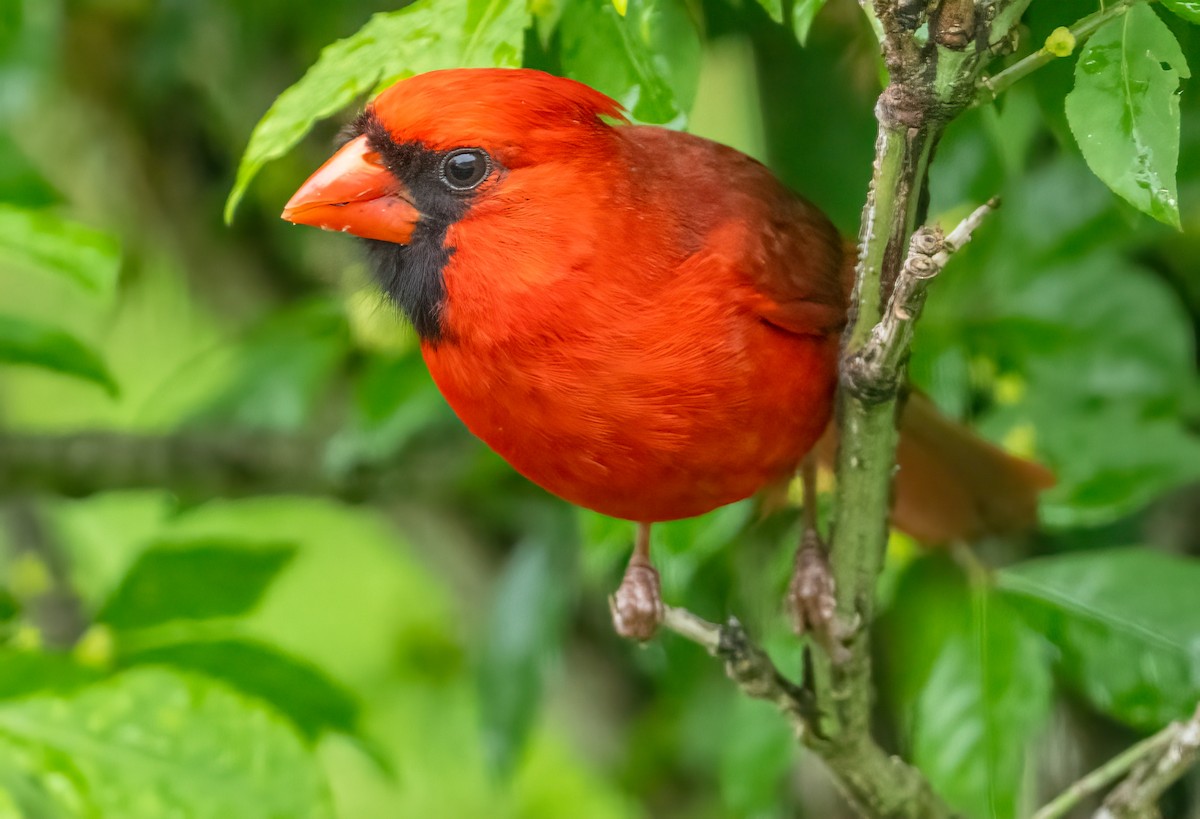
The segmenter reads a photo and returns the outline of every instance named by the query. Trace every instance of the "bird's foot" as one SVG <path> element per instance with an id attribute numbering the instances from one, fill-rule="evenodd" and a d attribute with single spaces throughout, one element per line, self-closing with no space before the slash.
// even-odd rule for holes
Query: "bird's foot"
<path id="1" fill-rule="evenodd" d="M 628 565 L 621 584 L 609 600 L 614 629 L 622 637 L 642 642 L 647 641 L 653 637 L 664 616 L 664 608 L 661 597 L 661 587 L 659 574 L 649 561 L 635 554 Z"/>
<path id="2" fill-rule="evenodd" d="M 845 625 L 837 615 L 836 586 L 829 564 L 826 550 L 815 530 L 808 529 L 797 553 L 794 571 L 787 592 L 786 603 L 796 635 L 811 634 L 829 653 L 836 663 L 843 661 L 850 655 L 845 642 L 852 634 L 854 629 Z"/>

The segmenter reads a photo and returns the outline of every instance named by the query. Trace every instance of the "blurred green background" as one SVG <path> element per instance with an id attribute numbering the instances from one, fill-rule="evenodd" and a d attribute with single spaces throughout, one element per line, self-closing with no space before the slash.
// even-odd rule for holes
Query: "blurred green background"
<path id="1" fill-rule="evenodd" d="M 211 0 L 0 0 L 0 363 L 0 638 L 0 816 L 186 816 L 839 817 L 847 810 L 823 773 L 769 706 L 739 698 L 710 657 L 669 635 L 637 648 L 611 634 L 606 606 L 632 541 L 630 525 L 573 509 L 527 483 L 463 430 L 427 378 L 412 333 L 370 285 L 355 241 L 281 223 L 281 204 L 326 155 L 352 108 L 319 123 L 297 149 L 264 166 L 228 227 L 221 215 L 254 124 L 329 44 L 396 4 Z M 1050 463 L 1061 481 L 1043 500 L 1044 533 L 978 547 L 995 574 L 893 540 L 883 587 L 879 730 L 886 744 L 916 761 L 967 816 L 1016 816 L 1141 735 L 1188 713 L 1200 696 L 1200 403 L 1196 344 L 1200 307 L 1200 89 L 1184 84 L 1179 182 L 1182 233 L 1142 217 L 1090 175 L 1062 114 L 1075 63 L 1064 59 L 950 126 L 933 167 L 929 215 L 949 224 L 997 192 L 1006 204 L 936 283 L 917 338 L 912 377 L 946 409 L 1012 450 Z M 871 32 L 855 3 L 632 0 L 624 17 L 600 0 L 489 5 L 448 0 L 419 13 L 446 41 L 414 44 L 417 64 L 455 61 L 464 18 L 508 45 L 488 59 L 545 68 L 589 81 L 626 104 L 637 119 L 686 127 L 757 156 L 854 234 L 869 178 L 881 70 Z M 666 599 L 714 620 L 736 613 L 798 677 L 801 651 L 780 614 L 797 526 L 794 511 L 765 516 L 748 501 L 654 532 Z M 1035 0 L 1025 22 L 1027 50 L 1097 6 L 1083 0 Z M 1169 793 L 1165 816 L 1200 817 L 1200 778 Z M 1164 14 L 1193 66 L 1200 66 L 1200 31 Z M 365 69 L 348 99 L 389 76 Z M 389 30 L 416 37 L 416 17 Z"/>

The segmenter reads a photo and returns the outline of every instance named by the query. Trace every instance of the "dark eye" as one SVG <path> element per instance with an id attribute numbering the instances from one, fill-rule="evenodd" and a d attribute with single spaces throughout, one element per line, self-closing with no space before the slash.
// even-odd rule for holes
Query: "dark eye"
<path id="1" fill-rule="evenodd" d="M 491 158 L 481 149 L 456 149 L 447 155 L 442 162 L 441 175 L 443 182 L 454 191 L 467 191 L 477 187 L 491 172 Z"/>

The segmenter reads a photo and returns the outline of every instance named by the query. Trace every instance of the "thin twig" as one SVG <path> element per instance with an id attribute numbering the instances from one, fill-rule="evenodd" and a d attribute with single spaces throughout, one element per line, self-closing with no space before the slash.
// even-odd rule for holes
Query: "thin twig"
<path id="1" fill-rule="evenodd" d="M 20 494 L 84 497 L 107 491 L 151 488 L 168 490 L 186 498 L 239 497 L 277 494 L 330 495 L 352 501 L 413 492 L 430 483 L 417 453 L 385 463 L 333 463 L 334 441 L 261 432 L 184 430 L 164 435 L 145 435 L 107 431 L 84 431 L 58 435 L 0 431 L 0 496 Z"/>
<path id="2" fill-rule="evenodd" d="M 913 235 L 908 254 L 883 316 L 872 330 L 871 336 L 861 350 L 847 363 L 844 379 L 847 387 L 866 400 L 880 401 L 893 396 L 897 390 L 902 361 L 910 345 L 915 322 L 923 306 L 928 285 L 944 268 L 953 254 L 967 243 L 982 222 L 999 204 L 999 199 L 993 198 L 966 217 L 945 237 L 938 226 L 924 226 Z"/>
<path id="3" fill-rule="evenodd" d="M 1126 779 L 1107 796 L 1095 819 L 1135 819 L 1154 814 L 1155 806 L 1165 790 L 1184 775 L 1200 758 L 1200 705 L 1187 722 L 1171 724 L 1163 732 L 1168 740 L 1159 751 L 1145 754 Z"/>
<path id="4" fill-rule="evenodd" d="M 1044 46 L 993 76 L 982 77 L 979 81 L 974 105 L 986 104 L 995 100 L 998 96 L 1020 80 L 1065 54 L 1058 54 Z M 1131 6 L 1148 0 L 1115 0 L 1111 5 L 1081 19 L 1068 28 L 1076 49 L 1102 26 L 1126 13 Z"/>
<path id="5" fill-rule="evenodd" d="M 724 661 L 726 674 L 747 696 L 772 702 L 788 717 L 798 735 L 803 735 L 808 731 L 813 709 L 811 696 L 781 673 L 765 650 L 750 640 L 743 626 L 733 617 L 722 626 L 705 620 L 685 609 L 665 605 L 662 626 L 703 647 L 712 655 Z"/>
<path id="6" fill-rule="evenodd" d="M 1135 744 L 1072 784 L 1064 791 L 1036 812 L 1030 819 L 1058 819 L 1074 808 L 1083 800 L 1101 790 L 1128 771 L 1146 757 L 1159 751 L 1173 738 L 1176 727 L 1173 723 L 1161 731 Z"/>

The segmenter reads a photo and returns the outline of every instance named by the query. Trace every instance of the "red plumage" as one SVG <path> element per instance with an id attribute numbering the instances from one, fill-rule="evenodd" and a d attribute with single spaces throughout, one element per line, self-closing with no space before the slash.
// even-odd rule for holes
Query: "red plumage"
<path id="1" fill-rule="evenodd" d="M 743 498 L 791 474 L 827 428 L 832 408 L 840 332 L 845 322 L 852 253 L 819 210 L 782 186 L 764 166 L 732 149 L 684 133 L 624 124 L 618 103 L 579 83 L 529 70 L 454 70 L 425 74 L 397 83 L 374 100 L 369 118 L 386 130 L 381 136 L 368 128 L 298 191 L 284 217 L 404 245 L 431 242 L 421 257 L 443 260 L 420 268 L 437 302 L 408 305 L 407 310 L 433 309 L 437 332 L 427 332 L 421 347 L 434 380 L 465 424 L 528 478 L 569 501 L 614 516 L 645 522 L 692 516 Z M 914 452 L 922 474 L 901 472 L 901 480 L 968 487 L 941 530 L 935 514 L 908 515 L 926 537 L 958 537 L 1030 523 L 1045 472 L 957 433 L 923 438 Z M 448 156 L 465 151 L 487 167 L 482 182 L 463 192 L 446 182 Z M 926 497 L 900 487 L 900 519 L 906 517 L 905 497 Z M 925 430 L 949 423 L 917 412 Z M 996 485 L 1004 488 L 1002 503 L 989 496 Z"/>

